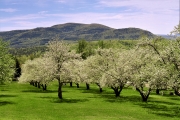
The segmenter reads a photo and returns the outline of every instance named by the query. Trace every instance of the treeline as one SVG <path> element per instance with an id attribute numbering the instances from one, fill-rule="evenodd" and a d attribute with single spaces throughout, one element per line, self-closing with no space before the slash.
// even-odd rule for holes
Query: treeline
<path id="1" fill-rule="evenodd" d="M 133 47 L 137 44 L 137 41 L 131 40 L 109 40 L 91 41 L 87 41 L 83 39 L 76 42 L 72 42 L 68 43 L 70 46 L 70 50 L 74 50 L 78 53 L 82 53 L 82 57 L 86 58 L 88 56 L 93 54 L 94 53 L 94 49 L 97 49 L 98 47 L 105 48 L 118 48 L 129 49 Z M 20 64 L 20 65 L 24 63 L 25 61 L 30 59 L 33 60 L 35 58 L 39 57 L 44 54 L 44 53 L 47 49 L 47 46 L 34 46 L 36 47 L 15 48 L 11 48 L 9 49 L 9 53 L 16 57 Z"/>
<path id="2" fill-rule="evenodd" d="M 78 46 L 82 46 L 80 45 L 82 44 L 86 45 L 83 47 L 90 47 L 90 46 L 94 49 L 98 47 L 105 48 L 114 48 L 112 47 L 118 48 L 122 48 L 129 49 L 135 46 L 137 42 L 137 40 L 107 40 L 91 41 L 87 41 L 83 39 L 81 40 L 76 41 L 78 42 L 71 42 L 69 43 L 72 50 L 76 49 L 78 52 Z M 28 55 L 26 56 L 33 54 L 37 53 L 35 52 L 39 52 L 43 53 L 47 50 L 47 46 L 44 45 L 44 46 L 27 47 L 17 48 L 10 48 L 9 50 L 10 54 L 17 56 Z"/>
<path id="3" fill-rule="evenodd" d="M 33 47 L 19 48 L 10 48 L 9 51 L 10 53 L 16 56 L 27 55 L 35 54 L 37 52 L 41 52 L 42 53 L 46 51 L 47 47 L 45 46 L 35 46 L 37 47 Z"/>

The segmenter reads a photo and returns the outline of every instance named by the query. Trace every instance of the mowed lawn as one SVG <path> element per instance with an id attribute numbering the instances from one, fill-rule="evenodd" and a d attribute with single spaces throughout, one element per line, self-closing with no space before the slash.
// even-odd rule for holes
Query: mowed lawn
<path id="1" fill-rule="evenodd" d="M 121 120 L 180 120 L 180 97 L 176 96 L 168 96 L 169 93 L 164 92 L 164 95 L 156 95 L 153 91 L 147 103 L 141 102 L 141 98 L 138 92 L 130 88 L 123 89 L 121 97 L 115 98 L 113 91 L 109 88 L 104 89 L 103 93 L 99 93 L 98 87 L 95 85 L 91 85 L 91 90 L 86 90 L 85 84 L 80 84 L 80 88 L 76 88 L 76 86 L 70 87 L 69 84 L 63 87 L 63 100 L 59 100 L 57 96 L 57 86 L 56 81 L 48 85 L 48 91 L 44 91 L 28 84 L 19 84 L 15 82 L 5 85 L 0 85 L 0 120 Z"/>

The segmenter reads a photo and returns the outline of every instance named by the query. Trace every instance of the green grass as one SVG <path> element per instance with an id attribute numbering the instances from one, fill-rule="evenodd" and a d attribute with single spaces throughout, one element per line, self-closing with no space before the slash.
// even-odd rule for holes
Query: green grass
<path id="1" fill-rule="evenodd" d="M 147 103 L 141 102 L 141 98 L 138 92 L 131 89 L 124 89 L 121 94 L 121 97 L 115 98 L 112 90 L 108 88 L 104 89 L 103 93 L 100 94 L 97 86 L 93 85 L 91 86 L 91 90 L 85 90 L 85 85 L 81 84 L 79 89 L 75 87 L 69 87 L 69 85 L 63 86 L 63 100 L 59 100 L 57 97 L 57 87 L 56 82 L 49 86 L 47 92 L 42 91 L 42 90 L 28 84 L 19 84 L 15 82 L 7 85 L 0 85 L 0 120 L 120 120 L 118 119 L 125 120 L 180 120 L 180 97 L 176 96 L 170 96 L 166 92 L 164 96 L 160 95 L 155 95 L 155 93 L 152 93 Z"/>

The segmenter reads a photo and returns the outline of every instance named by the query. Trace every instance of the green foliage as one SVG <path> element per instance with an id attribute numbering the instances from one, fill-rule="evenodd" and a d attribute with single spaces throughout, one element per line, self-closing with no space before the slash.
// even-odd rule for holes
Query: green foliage
<path id="1" fill-rule="evenodd" d="M 136 46 L 139 41 L 137 40 L 102 40 L 98 41 L 94 44 L 96 44 L 96 48 L 98 48 L 98 47 L 102 49 L 106 48 L 107 49 L 111 48 L 116 49 L 131 49 L 135 47 L 136 47 Z"/>
<path id="2" fill-rule="evenodd" d="M 25 63 L 25 61 L 29 60 L 33 60 L 34 59 L 42 56 L 46 50 L 48 48 L 45 46 L 40 46 L 38 47 L 20 48 L 10 48 L 9 52 L 14 55 L 16 60 L 19 62 L 20 66 Z"/>
<path id="3" fill-rule="evenodd" d="M 93 55 L 94 53 L 93 46 L 92 48 L 93 44 L 90 43 L 92 42 L 88 42 L 85 40 L 80 40 L 79 39 L 77 48 L 76 52 L 81 54 L 81 56 L 84 60 L 85 59 L 89 56 Z"/>
<path id="4" fill-rule="evenodd" d="M 87 46 L 87 41 L 83 40 L 79 40 L 78 43 L 77 53 L 83 53 L 85 49 Z"/>
<path id="5" fill-rule="evenodd" d="M 8 53 L 8 51 L 9 47 L 7 42 L 4 42 L 1 38 L 0 41 L 0 84 L 1 84 L 7 81 L 11 81 L 13 77 L 15 71 L 14 66 L 15 68 L 15 62 L 11 54 Z"/>
<path id="6" fill-rule="evenodd" d="M 36 47 L 32 46 L 34 47 L 19 48 L 12 48 L 12 46 L 9 50 L 10 53 L 16 56 L 29 55 L 33 55 L 38 53 L 38 54 L 42 53 L 40 54 L 44 53 L 47 49 L 47 47 L 45 46 L 34 46 Z"/>
<path id="7" fill-rule="evenodd" d="M 105 48 L 105 44 L 103 40 L 99 40 L 101 41 L 98 41 L 98 47 L 102 49 Z"/>

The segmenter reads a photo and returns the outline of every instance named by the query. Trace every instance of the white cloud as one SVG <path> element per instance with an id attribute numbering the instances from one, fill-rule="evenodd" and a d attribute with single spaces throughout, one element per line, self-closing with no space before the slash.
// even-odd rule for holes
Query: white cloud
<path id="1" fill-rule="evenodd" d="M 44 14 L 49 12 L 47 11 L 42 11 L 38 12 L 38 14 Z"/>
<path id="2" fill-rule="evenodd" d="M 52 0 L 31 0 L 32 2 L 32 4 L 34 4 L 39 7 L 43 7 L 41 8 L 49 6 L 51 4 Z"/>
<path id="3" fill-rule="evenodd" d="M 57 2 L 62 3 L 66 3 L 66 1 L 64 0 L 57 0 Z"/>
<path id="4" fill-rule="evenodd" d="M 44 12 L 40 12 L 36 14 L 30 14 L 18 16 L 15 16 L 6 18 L 2 18 L 0 19 L 0 23 L 5 23 L 3 24 L 8 23 L 17 22 L 15 21 L 19 22 L 17 21 L 23 21 L 28 20 L 28 21 L 32 20 L 43 19 L 41 18 L 46 18 L 44 15 L 46 14 Z"/>
<path id="5" fill-rule="evenodd" d="M 16 12 L 18 10 L 16 9 L 11 8 L 8 8 L 4 9 L 0 9 L 0 11 L 5 12 Z"/>
<path id="6" fill-rule="evenodd" d="M 106 0 L 99 0 L 99 4 L 105 7 L 116 7 L 129 6 L 131 3 L 130 4 L 126 2 L 128 2 L 131 0 L 120 0 L 122 1 L 116 0 L 110 0 L 112 1 Z"/>
<path id="7" fill-rule="evenodd" d="M 151 12 L 149 13 L 154 12 L 164 14 L 168 13 L 179 12 L 177 11 L 179 8 L 179 0 L 99 0 L 99 5 L 103 6 L 104 7 L 125 7 L 125 6 L 130 8 L 131 9 L 135 8 L 140 10 L 144 12 Z M 174 10 L 175 9 L 177 10 Z"/>

